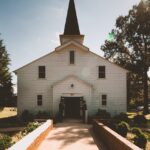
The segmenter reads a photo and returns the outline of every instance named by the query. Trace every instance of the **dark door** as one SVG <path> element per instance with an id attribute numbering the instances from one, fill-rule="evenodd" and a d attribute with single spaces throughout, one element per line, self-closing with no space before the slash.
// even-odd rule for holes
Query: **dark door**
<path id="1" fill-rule="evenodd" d="M 65 106 L 65 117 L 70 118 L 80 118 L 80 97 L 66 97 L 64 98 Z"/>

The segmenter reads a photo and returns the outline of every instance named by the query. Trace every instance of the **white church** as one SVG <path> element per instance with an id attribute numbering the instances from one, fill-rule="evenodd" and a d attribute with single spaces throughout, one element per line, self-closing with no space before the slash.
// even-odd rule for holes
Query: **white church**
<path id="1" fill-rule="evenodd" d="M 25 109 L 33 113 L 36 113 L 40 111 L 45 111 L 49 112 L 54 116 L 58 115 L 60 101 L 63 100 L 64 106 L 65 117 L 72 117 L 70 118 L 80 117 L 81 107 L 81 102 L 84 100 L 86 103 L 89 116 L 94 115 L 98 109 L 104 109 L 112 115 L 115 115 L 121 112 L 127 112 L 127 73 L 128 71 L 113 63 L 92 52 L 89 48 L 84 45 L 84 35 L 80 34 L 79 26 L 75 8 L 74 0 L 70 0 L 69 5 L 64 32 L 60 37 L 60 44 L 50 53 L 20 68 L 15 71 L 18 80 L 17 84 L 18 88 L 18 112 L 19 116 Z"/>

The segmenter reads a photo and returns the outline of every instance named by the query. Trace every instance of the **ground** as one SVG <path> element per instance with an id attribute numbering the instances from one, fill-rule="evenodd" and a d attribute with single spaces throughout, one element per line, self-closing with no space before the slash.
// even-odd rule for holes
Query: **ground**
<path id="1" fill-rule="evenodd" d="M 18 122 L 17 115 L 17 108 L 11 107 L 7 107 L 3 108 L 0 108 L 0 132 L 2 133 L 4 132 L 4 128 L 16 127 L 21 126 L 19 127 L 23 127 L 26 125 L 24 124 L 20 124 L 22 123 Z M 143 126 L 139 126 L 137 125 L 135 126 L 141 128 L 147 136 L 148 138 L 148 143 L 146 149 L 146 150 L 150 150 L 150 131 L 147 131 L 147 132 L 142 129 L 149 129 L 150 129 L 150 114 L 149 114 L 145 116 L 147 118 L 148 122 L 145 127 L 145 125 Z M 12 138 L 14 142 L 16 142 L 22 138 L 21 131 L 20 133 L 21 129 L 17 131 L 11 132 L 9 131 L 8 133 L 8 128 L 5 133 L 6 134 L 10 135 Z M 133 119 L 133 117 L 138 113 L 136 112 L 129 112 L 127 113 L 129 118 L 132 119 Z M 128 139 L 132 142 L 134 141 L 132 140 L 134 136 L 131 132 L 129 132 L 127 138 Z M 63 141 L 65 142 L 65 139 L 66 139 L 66 143 L 67 141 L 68 143 L 67 139 L 71 140 L 73 139 L 69 139 L 69 137 L 66 138 L 66 137 L 65 135 L 69 135 L 70 134 L 65 134 L 63 135 L 65 138 Z M 57 134 L 58 138 L 62 138 L 64 138 L 60 136 L 62 136 L 62 134 L 59 133 Z M 68 133 L 68 130 L 71 130 L 67 128 L 66 129 L 65 133 Z M 137 112 L 140 114 L 142 114 L 142 112 Z M 84 130 L 80 132 L 85 132 L 85 130 Z M 76 138 L 77 137 L 73 138 L 76 139 Z M 87 128 L 86 131 L 87 132 Z M 85 133 L 87 134 L 89 133 Z"/>
<path id="2" fill-rule="evenodd" d="M 50 148 L 54 150 L 75 150 L 79 149 L 84 150 L 106 150 L 106 149 L 102 142 L 98 140 L 97 139 L 94 135 L 92 129 L 92 125 L 85 124 L 80 120 L 76 120 L 68 119 L 70 120 L 66 120 L 62 123 L 59 123 L 55 125 L 54 124 L 54 129 L 51 131 L 49 133 L 45 138 L 37 150 L 47 150 Z"/>

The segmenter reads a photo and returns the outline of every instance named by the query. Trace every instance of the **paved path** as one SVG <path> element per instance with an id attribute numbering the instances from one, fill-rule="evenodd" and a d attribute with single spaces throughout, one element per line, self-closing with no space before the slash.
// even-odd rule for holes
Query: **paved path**
<path id="1" fill-rule="evenodd" d="M 39 150 L 106 150 L 103 145 L 102 143 L 98 142 L 97 141 L 95 137 L 93 135 L 91 128 L 93 126 L 84 124 L 78 121 L 68 120 L 70 121 L 64 121 L 64 123 L 55 124 L 57 125 L 54 128 L 48 135 L 41 144 L 38 149 Z"/>

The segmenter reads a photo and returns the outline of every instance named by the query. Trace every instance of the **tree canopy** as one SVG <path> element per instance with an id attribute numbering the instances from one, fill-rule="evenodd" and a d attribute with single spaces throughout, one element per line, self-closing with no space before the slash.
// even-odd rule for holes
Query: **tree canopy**
<path id="1" fill-rule="evenodd" d="M 9 70 L 9 66 L 10 62 L 9 56 L 4 45 L 3 46 L 3 42 L 4 41 L 0 40 L 0 106 L 6 106 L 8 104 L 12 97 L 12 92 L 13 94 L 12 88 L 11 75 Z"/>
<path id="2" fill-rule="evenodd" d="M 106 58 L 127 69 L 131 72 L 129 77 L 130 81 L 132 78 L 132 85 L 134 85 L 134 89 L 130 90 L 137 94 L 141 88 L 143 91 L 144 95 L 143 100 L 144 98 L 145 113 L 148 113 L 148 73 L 147 75 L 150 65 L 150 3 L 147 2 L 149 1 L 143 2 L 143 1 L 137 6 L 133 6 L 133 7 L 126 16 L 119 16 L 116 21 L 116 25 L 114 29 L 110 32 L 111 37 L 107 40 L 106 40 L 104 45 L 102 45 L 101 49 L 103 50 Z M 136 92 L 135 86 L 136 87 L 138 87 Z"/>

